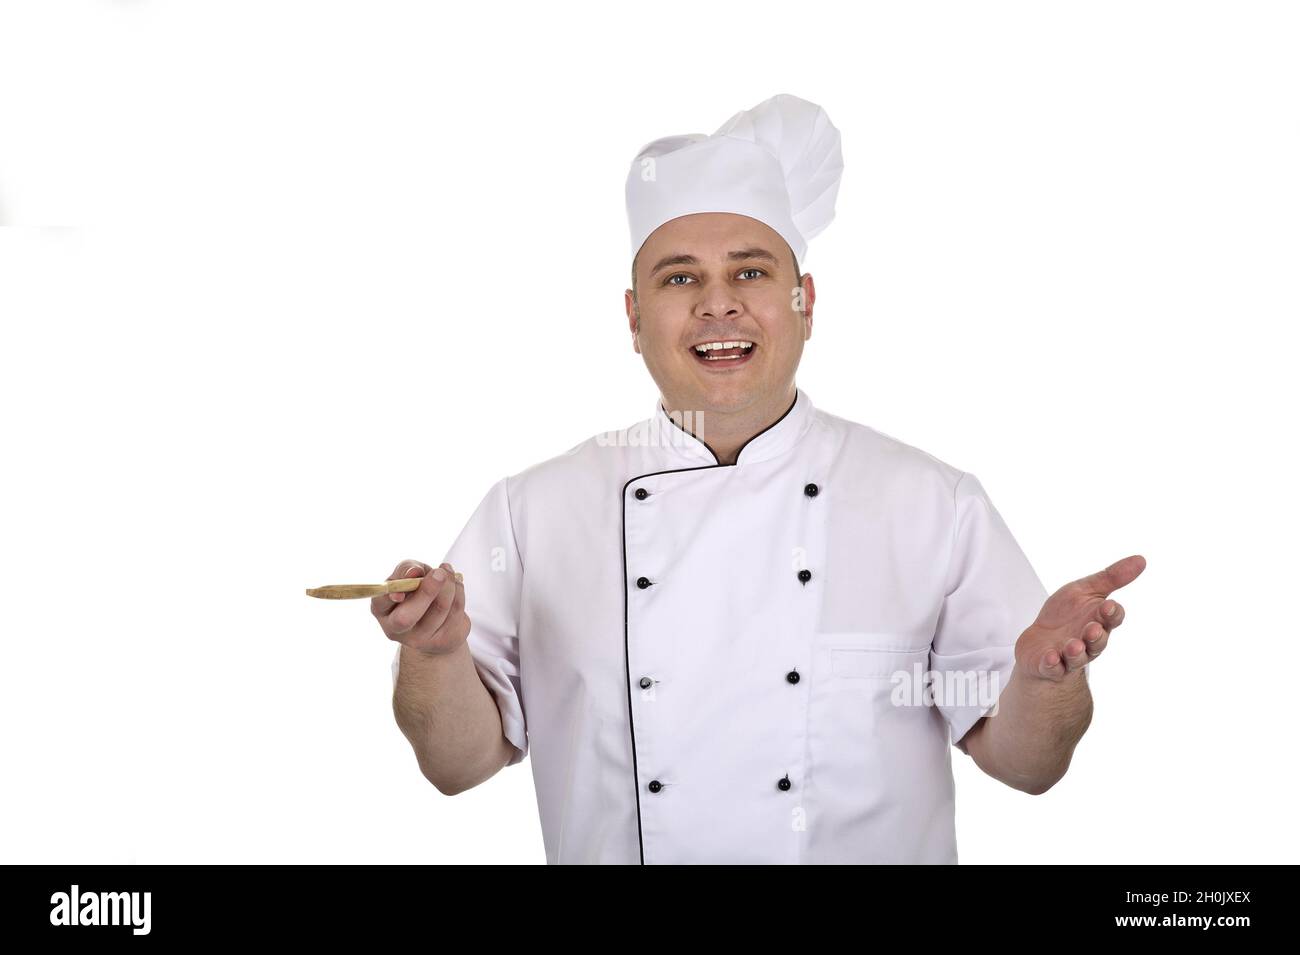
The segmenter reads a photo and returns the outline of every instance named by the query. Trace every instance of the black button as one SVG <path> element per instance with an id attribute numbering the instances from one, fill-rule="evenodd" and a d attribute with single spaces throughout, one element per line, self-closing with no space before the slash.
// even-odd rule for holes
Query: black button
<path id="1" fill-rule="evenodd" d="M 651 586 L 651 582 L 647 577 L 642 576 L 637 579 L 636 583 L 639 589 L 643 589 L 647 588 Z"/>
<path id="2" fill-rule="evenodd" d="M 780 790 L 785 791 L 790 789 L 792 785 L 787 774 L 787 775 L 778 781 L 777 785 Z"/>
<path id="3" fill-rule="evenodd" d="M 646 676 L 641 678 L 639 682 L 639 686 L 643 689 L 649 688 L 654 682 L 650 677 Z"/>
<path id="4" fill-rule="evenodd" d="M 798 572 L 798 579 L 805 584 L 812 578 L 812 572 L 806 569 L 803 569 Z"/>
<path id="5" fill-rule="evenodd" d="M 818 484 L 810 483 L 804 487 L 804 493 L 809 497 L 815 497 L 819 492 Z"/>
<path id="6" fill-rule="evenodd" d="M 658 793 L 662 788 L 662 784 L 657 780 L 652 780 L 648 785 L 648 789 L 653 793 Z"/>
<path id="7" fill-rule="evenodd" d="M 792 670 L 786 674 L 787 681 L 792 684 L 796 684 L 800 681 L 800 676 L 797 671 Z"/>
<path id="8" fill-rule="evenodd" d="M 635 490 L 635 495 L 638 500 L 643 500 L 649 496 L 649 492 L 643 488 L 639 488 Z"/>

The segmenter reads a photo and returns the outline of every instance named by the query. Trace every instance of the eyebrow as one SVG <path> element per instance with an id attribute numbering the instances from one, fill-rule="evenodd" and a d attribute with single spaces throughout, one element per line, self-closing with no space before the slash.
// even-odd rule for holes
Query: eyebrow
<path id="1" fill-rule="evenodd" d="M 733 251 L 728 254 L 728 259 L 735 261 L 754 259 L 766 260 L 775 265 L 778 261 L 772 253 L 760 247 L 752 247 L 745 249 Z M 674 254 L 660 260 L 650 272 L 651 276 L 668 267 L 679 265 L 698 265 L 700 260 L 689 254 Z"/>

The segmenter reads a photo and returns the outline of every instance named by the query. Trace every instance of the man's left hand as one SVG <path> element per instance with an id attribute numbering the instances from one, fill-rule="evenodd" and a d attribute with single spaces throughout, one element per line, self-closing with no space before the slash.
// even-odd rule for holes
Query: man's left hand
<path id="1" fill-rule="evenodd" d="M 1110 633 L 1124 621 L 1124 607 L 1108 596 L 1114 591 L 1130 583 L 1140 575 L 1146 566 L 1145 557 L 1134 555 L 1123 559 L 1098 572 L 1065 585 L 1048 598 L 1034 623 L 1021 635 L 1016 644 L 1016 666 L 1032 676 L 1058 683 L 1093 660 L 1105 650 Z"/>

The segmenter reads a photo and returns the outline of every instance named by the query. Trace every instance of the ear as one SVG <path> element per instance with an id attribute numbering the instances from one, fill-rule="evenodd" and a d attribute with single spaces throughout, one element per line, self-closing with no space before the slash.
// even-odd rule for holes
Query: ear
<path id="1" fill-rule="evenodd" d="M 801 287 L 803 294 L 803 308 L 802 313 L 804 320 L 805 341 L 811 337 L 813 324 L 813 309 L 816 295 L 814 282 L 811 273 L 804 273 L 801 282 Z"/>
<path id="2" fill-rule="evenodd" d="M 625 291 L 625 309 L 628 319 L 629 330 L 632 334 L 634 351 L 640 355 L 639 340 L 639 309 L 633 297 L 631 290 L 629 289 Z"/>

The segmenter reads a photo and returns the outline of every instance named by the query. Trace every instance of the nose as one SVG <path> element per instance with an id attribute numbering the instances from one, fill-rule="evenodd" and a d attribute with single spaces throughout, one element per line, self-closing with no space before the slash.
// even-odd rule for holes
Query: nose
<path id="1" fill-rule="evenodd" d="M 696 310 L 697 316 L 703 319 L 722 320 L 732 320 L 743 314 L 743 303 L 735 291 L 726 282 L 715 282 L 703 289 Z"/>

